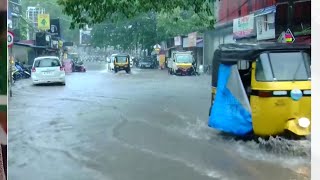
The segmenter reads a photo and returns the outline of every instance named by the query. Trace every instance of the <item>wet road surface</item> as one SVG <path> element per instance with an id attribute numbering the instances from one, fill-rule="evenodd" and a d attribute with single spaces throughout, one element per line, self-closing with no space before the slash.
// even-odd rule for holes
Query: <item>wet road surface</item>
<path id="1" fill-rule="evenodd" d="M 220 179 L 241 180 L 289 180 L 310 179 L 310 141 L 299 142 L 289 151 L 276 139 L 270 142 L 265 141 L 259 144 L 255 142 L 243 142 L 224 138 L 206 126 L 207 120 L 210 96 L 210 77 L 205 75 L 188 77 L 169 76 L 166 71 L 133 69 L 130 75 L 123 72 L 116 74 L 105 71 L 104 66 L 89 64 L 87 73 L 74 73 L 67 76 L 66 86 L 31 86 L 31 80 L 22 80 L 15 83 L 13 90 L 13 96 L 9 103 L 9 180 L 58 180 L 62 179 L 75 180 L 204 180 Z M 278 150 L 267 151 L 260 144 L 275 146 Z"/>

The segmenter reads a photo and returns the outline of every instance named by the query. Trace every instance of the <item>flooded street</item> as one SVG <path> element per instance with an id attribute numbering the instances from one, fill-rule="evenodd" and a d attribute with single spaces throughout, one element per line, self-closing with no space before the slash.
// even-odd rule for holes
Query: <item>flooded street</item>
<path id="1" fill-rule="evenodd" d="M 197 76 L 170 76 L 166 70 L 132 69 L 132 74 L 127 74 L 123 71 L 116 74 L 106 71 L 104 64 L 86 64 L 88 71 L 84 73 L 73 73 L 66 76 L 66 86 L 55 85 L 51 86 L 32 86 L 31 79 L 16 81 L 13 90 L 13 96 L 9 101 L 9 179 L 56 180 L 62 179 L 75 180 L 194 180 L 210 180 L 214 179 L 233 180 L 298 180 L 310 179 L 310 140 L 294 141 L 275 139 L 258 143 L 251 141 L 245 142 L 223 137 L 213 130 L 207 127 L 207 123 L 211 96 L 210 76 L 205 75 Z"/>

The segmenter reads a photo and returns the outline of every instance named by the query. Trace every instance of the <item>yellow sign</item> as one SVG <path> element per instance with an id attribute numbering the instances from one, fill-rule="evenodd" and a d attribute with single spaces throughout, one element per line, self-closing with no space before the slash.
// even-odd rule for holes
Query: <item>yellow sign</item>
<path id="1" fill-rule="evenodd" d="M 58 43 L 58 47 L 61 48 L 63 47 L 63 41 L 60 40 Z"/>
<path id="2" fill-rule="evenodd" d="M 49 14 L 38 14 L 38 29 L 41 30 L 49 30 L 50 28 L 50 18 Z"/>

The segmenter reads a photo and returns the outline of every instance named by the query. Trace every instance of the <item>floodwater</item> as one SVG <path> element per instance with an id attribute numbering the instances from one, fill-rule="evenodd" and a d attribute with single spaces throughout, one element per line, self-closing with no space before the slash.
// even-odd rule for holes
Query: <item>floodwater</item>
<path id="1" fill-rule="evenodd" d="M 133 69 L 131 74 L 120 72 L 116 74 L 107 71 L 104 64 L 87 63 L 88 72 L 84 73 L 74 73 L 67 75 L 66 86 L 32 86 L 30 79 L 17 81 L 13 88 L 13 96 L 9 102 L 9 180 L 27 179 L 38 180 L 57 180 L 61 179 L 76 180 L 154 180 L 212 180 L 216 179 L 231 180 L 291 180 L 310 179 L 310 140 L 298 141 L 292 141 L 275 138 L 266 141 L 261 139 L 260 143 L 252 141 L 237 141 L 231 138 L 224 137 L 214 130 L 207 127 L 208 114 L 210 103 L 210 77 L 206 75 L 185 77 L 171 76 L 165 70 L 147 69 Z"/>

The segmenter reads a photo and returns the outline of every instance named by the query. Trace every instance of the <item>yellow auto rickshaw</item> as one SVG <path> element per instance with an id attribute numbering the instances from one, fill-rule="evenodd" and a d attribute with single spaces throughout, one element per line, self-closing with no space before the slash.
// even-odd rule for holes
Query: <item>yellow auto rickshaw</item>
<path id="1" fill-rule="evenodd" d="M 130 63 L 130 59 L 129 55 L 115 55 L 114 58 L 114 72 L 117 73 L 118 71 L 125 70 L 127 74 L 131 72 Z"/>
<path id="2" fill-rule="evenodd" d="M 297 137 L 304 137 L 310 135 L 311 131 L 311 72 L 310 68 L 311 64 L 311 46 L 302 44 L 262 43 L 258 44 L 223 44 L 215 51 L 212 63 L 212 94 L 208 125 L 225 133 L 242 136 L 253 134 L 258 136 L 293 135 Z"/>

